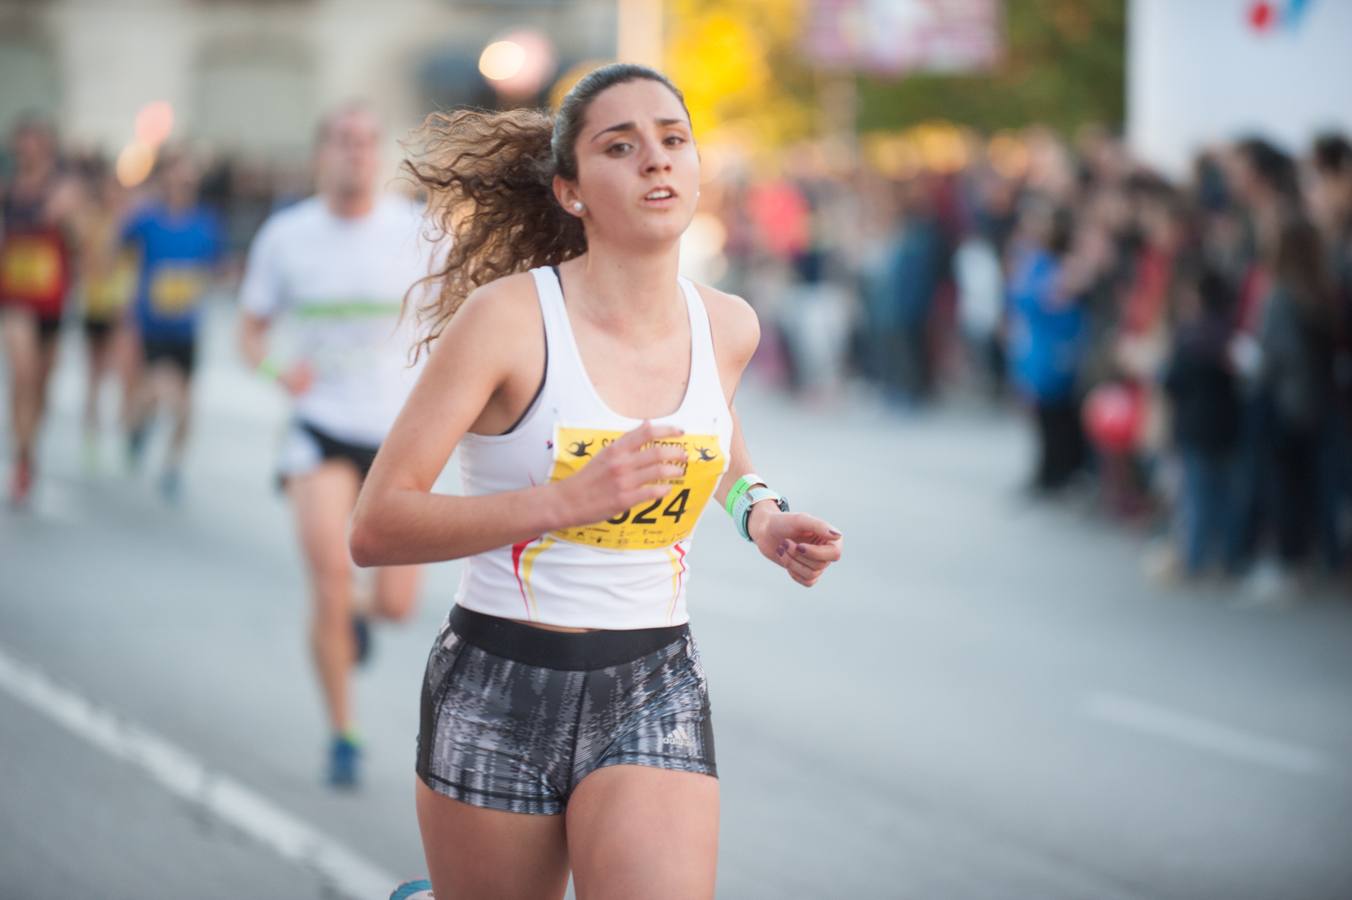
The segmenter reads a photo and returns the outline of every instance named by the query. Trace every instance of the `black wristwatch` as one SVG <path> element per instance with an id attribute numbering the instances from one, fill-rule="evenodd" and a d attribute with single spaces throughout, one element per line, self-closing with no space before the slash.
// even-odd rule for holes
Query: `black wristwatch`
<path id="1" fill-rule="evenodd" d="M 749 521 L 750 515 L 756 504 L 762 501 L 771 499 L 775 500 L 781 512 L 787 512 L 791 509 L 787 498 L 768 487 L 763 485 L 759 485 L 747 491 L 745 495 L 746 501 L 746 508 L 740 526 L 741 533 L 748 541 L 752 540 L 749 531 Z"/>

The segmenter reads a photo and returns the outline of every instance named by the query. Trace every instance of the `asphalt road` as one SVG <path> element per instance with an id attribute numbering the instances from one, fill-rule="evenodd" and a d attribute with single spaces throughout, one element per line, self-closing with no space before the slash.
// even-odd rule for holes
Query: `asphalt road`
<path id="1" fill-rule="evenodd" d="M 1352 891 L 1352 601 L 1330 589 L 1283 613 L 1236 608 L 1227 589 L 1162 590 L 1141 576 L 1143 540 L 1073 506 L 1030 505 L 1016 494 L 1029 450 L 1018 418 L 963 407 L 900 420 L 860 400 L 807 411 L 749 384 L 739 404 L 757 466 L 801 508 L 821 514 L 846 534 L 846 560 L 809 592 L 756 558 L 715 509 L 701 523 L 692 555 L 691 618 L 711 684 L 722 788 L 720 898 L 1097 898 L 1347 900 Z M 77 334 L 67 334 L 43 450 L 42 481 L 31 512 L 0 515 L 0 898 L 374 898 L 424 869 L 412 806 L 412 759 L 421 668 L 459 577 L 457 564 L 431 567 L 415 620 L 377 634 L 376 656 L 358 684 L 358 710 L 369 756 L 365 787 L 356 795 L 335 795 L 319 785 L 325 730 L 304 647 L 305 586 L 286 506 L 271 488 L 271 465 L 286 413 L 282 401 L 234 362 L 228 308 L 214 308 L 197 393 L 200 408 L 181 506 L 165 506 L 149 472 L 129 478 L 110 436 L 99 473 L 82 469 L 78 423 L 82 371 Z"/>

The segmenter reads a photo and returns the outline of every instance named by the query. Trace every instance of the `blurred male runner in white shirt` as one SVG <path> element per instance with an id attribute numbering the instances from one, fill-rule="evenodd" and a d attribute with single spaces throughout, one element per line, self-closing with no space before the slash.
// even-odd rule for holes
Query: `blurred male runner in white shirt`
<path id="1" fill-rule="evenodd" d="M 326 780 L 337 788 L 357 785 L 359 754 L 350 702 L 350 670 L 365 656 L 368 637 L 366 616 L 401 621 L 413 612 L 420 569 L 412 566 L 377 569 L 369 611 L 354 606 L 354 571 L 346 536 L 360 484 L 417 375 L 408 358 L 413 342 L 412 315 L 399 319 L 404 294 L 429 271 L 431 249 L 420 235 L 421 208 L 408 200 L 379 192 L 381 126 L 370 108 L 350 103 L 331 112 L 320 125 L 316 149 L 317 194 L 269 217 L 251 246 L 241 290 L 243 356 L 253 368 L 275 379 L 292 398 L 294 419 L 282 449 L 278 475 L 292 506 L 314 596 L 310 643 L 333 733 Z"/>

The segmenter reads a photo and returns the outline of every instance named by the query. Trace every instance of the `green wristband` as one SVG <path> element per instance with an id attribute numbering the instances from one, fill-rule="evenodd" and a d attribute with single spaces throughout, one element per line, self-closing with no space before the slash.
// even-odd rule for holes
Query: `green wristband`
<path id="1" fill-rule="evenodd" d="M 282 373 L 280 368 L 276 362 L 269 358 L 265 358 L 255 368 L 256 372 L 273 380 L 279 379 Z"/>
<path id="2" fill-rule="evenodd" d="M 761 477 L 753 473 L 749 473 L 739 478 L 729 493 L 725 505 L 726 510 L 730 517 L 736 518 L 734 512 L 737 501 L 749 490 L 756 485 L 765 483 Z"/>

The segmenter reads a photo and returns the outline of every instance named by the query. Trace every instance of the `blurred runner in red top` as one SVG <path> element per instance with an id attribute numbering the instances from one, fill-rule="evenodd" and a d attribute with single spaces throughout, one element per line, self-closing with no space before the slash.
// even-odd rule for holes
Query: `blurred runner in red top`
<path id="1" fill-rule="evenodd" d="M 15 168 L 11 179 L 0 185 L 0 311 L 5 354 L 11 368 L 10 423 L 15 441 L 15 466 L 12 477 L 11 498 L 16 505 L 26 502 L 33 482 L 35 444 L 45 406 L 47 386 L 53 366 L 62 313 L 70 285 L 70 243 L 67 233 L 79 205 L 77 183 L 65 176 L 59 165 L 55 130 L 45 120 L 27 115 L 18 122 L 11 135 Z"/>

